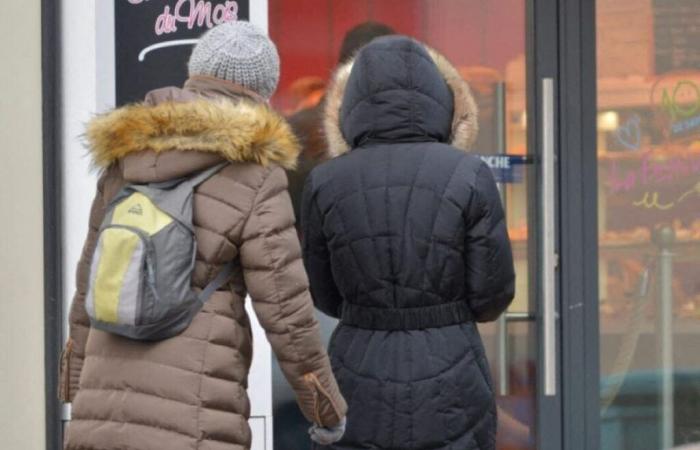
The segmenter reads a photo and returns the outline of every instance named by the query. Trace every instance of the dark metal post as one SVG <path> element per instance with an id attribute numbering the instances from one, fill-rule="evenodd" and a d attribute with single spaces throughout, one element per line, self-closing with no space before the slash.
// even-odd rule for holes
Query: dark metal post
<path id="1" fill-rule="evenodd" d="M 673 333 L 673 294 L 672 290 L 673 272 L 673 248 L 675 241 L 675 231 L 670 227 L 664 227 L 655 233 L 655 240 L 660 249 L 659 256 L 659 296 L 658 311 L 659 355 L 661 366 L 660 428 L 661 432 L 661 449 L 672 449 L 674 442 L 674 390 Z"/>
<path id="2" fill-rule="evenodd" d="M 61 167 L 59 111 L 60 107 L 60 14 L 60 2 L 55 0 L 42 0 L 42 38 L 42 84 L 43 192 L 44 284 L 45 396 L 46 414 L 45 418 L 47 450 L 59 450 L 62 446 L 61 408 L 58 398 L 58 376 L 59 360 L 62 343 L 62 325 L 61 220 Z"/>

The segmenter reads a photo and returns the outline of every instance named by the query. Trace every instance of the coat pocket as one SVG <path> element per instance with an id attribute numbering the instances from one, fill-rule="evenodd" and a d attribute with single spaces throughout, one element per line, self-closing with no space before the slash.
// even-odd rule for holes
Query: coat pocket
<path id="1" fill-rule="evenodd" d="M 71 400 L 71 390 L 70 386 L 71 382 L 71 358 L 73 350 L 73 343 L 72 339 L 68 339 L 66 345 L 61 354 L 60 364 L 58 398 L 64 403 L 69 403 Z"/>

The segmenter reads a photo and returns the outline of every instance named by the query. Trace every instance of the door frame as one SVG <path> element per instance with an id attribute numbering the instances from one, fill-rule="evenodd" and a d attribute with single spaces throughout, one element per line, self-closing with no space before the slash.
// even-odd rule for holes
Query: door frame
<path id="1" fill-rule="evenodd" d="M 560 113 L 555 100 L 559 98 L 558 50 L 558 26 L 557 13 L 559 0 L 527 0 L 526 31 L 527 127 L 527 144 L 536 162 L 533 173 L 536 182 L 529 183 L 528 190 L 529 203 L 534 207 L 535 212 L 530 214 L 529 227 L 534 231 L 529 239 L 534 249 L 529 255 L 529 267 L 534 267 L 535 271 L 529 271 L 530 298 L 535 301 L 530 307 L 535 311 L 537 346 L 536 360 L 535 413 L 535 436 L 536 448 L 540 450 L 562 450 L 562 399 L 560 385 L 560 370 L 556 370 L 556 393 L 552 395 L 544 395 L 546 365 L 544 361 L 546 354 L 544 339 L 545 317 L 543 304 L 544 288 L 541 280 L 543 256 L 543 235 L 542 230 L 545 214 L 556 214 L 559 208 L 550 206 L 547 211 L 542 198 L 543 152 L 544 135 L 543 122 L 544 103 L 542 86 L 545 78 L 553 79 L 554 86 L 553 108 L 554 116 L 552 133 L 554 133 L 555 155 L 560 147 L 556 138 L 559 128 L 557 123 Z M 553 357 L 555 362 L 561 361 L 561 350 L 556 344 Z M 555 343 L 560 342 L 560 332 L 555 331 Z M 558 219 L 555 215 L 555 228 L 560 228 Z"/>
<path id="2" fill-rule="evenodd" d="M 598 285 L 597 138 L 596 39 L 595 0 L 558 0 L 557 33 L 559 68 L 558 111 L 559 115 L 558 128 L 559 209 L 558 214 L 560 244 L 559 285 L 560 348 L 559 387 L 561 394 L 561 448 L 568 450 L 595 450 L 600 448 L 599 302 Z"/>
<path id="3" fill-rule="evenodd" d="M 556 394 L 544 395 L 545 366 L 543 292 L 539 277 L 543 255 L 540 244 L 536 253 L 538 274 L 534 274 L 538 342 L 537 405 L 536 448 L 542 450 L 596 450 L 600 447 L 599 390 L 597 169 L 596 43 L 595 0 L 533 0 L 528 3 L 528 89 L 530 101 L 528 105 L 528 145 L 533 148 L 538 162 L 535 172 L 538 181 L 542 176 L 543 116 L 542 79 L 554 79 L 554 92 L 555 204 L 545 214 L 554 214 L 557 232 L 555 245 L 558 262 L 556 272 L 556 312 L 555 340 Z M 533 187 L 532 197 L 538 211 L 542 211 L 541 187 Z M 539 216 L 531 223 L 539 233 L 543 223 Z"/>
<path id="4" fill-rule="evenodd" d="M 560 296 L 562 359 L 561 374 L 562 386 L 563 448 L 570 450 L 592 450 L 600 448 L 600 396 L 598 288 L 598 190 L 597 125 L 596 27 L 595 0 L 560 0 L 559 15 L 559 67 L 560 84 L 559 109 L 561 113 L 559 141 L 560 155 L 560 174 L 561 286 Z"/>

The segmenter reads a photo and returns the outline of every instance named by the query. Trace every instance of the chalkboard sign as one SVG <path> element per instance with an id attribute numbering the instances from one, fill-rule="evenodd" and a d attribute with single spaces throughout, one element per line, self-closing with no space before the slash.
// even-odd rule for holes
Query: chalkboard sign
<path id="1" fill-rule="evenodd" d="M 700 69 L 700 0 L 654 0 L 654 25 L 655 59 L 656 73 L 660 74 L 676 70 L 685 70 Z"/>
<path id="2" fill-rule="evenodd" d="M 234 20 L 249 20 L 249 0 L 115 0 L 116 105 L 141 101 L 147 92 L 156 88 L 175 85 L 180 87 L 187 78 L 187 62 L 193 46 L 199 36 L 208 29 L 221 23 Z"/>

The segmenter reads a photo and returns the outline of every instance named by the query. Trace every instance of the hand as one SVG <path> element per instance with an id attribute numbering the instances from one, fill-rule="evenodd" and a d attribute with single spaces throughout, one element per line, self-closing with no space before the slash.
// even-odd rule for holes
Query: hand
<path id="1" fill-rule="evenodd" d="M 309 433 L 312 440 L 318 444 L 323 445 L 330 445 L 340 440 L 344 435 L 346 427 L 346 418 L 343 418 L 339 424 L 333 427 L 322 427 L 315 424 L 309 429 Z"/>

